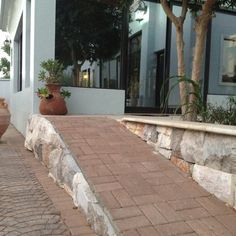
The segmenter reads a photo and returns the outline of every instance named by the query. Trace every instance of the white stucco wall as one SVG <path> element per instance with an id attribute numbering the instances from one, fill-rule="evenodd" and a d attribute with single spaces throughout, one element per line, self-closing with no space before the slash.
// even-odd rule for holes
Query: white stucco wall
<path id="1" fill-rule="evenodd" d="M 0 79 L 0 97 L 4 97 L 8 104 L 10 103 L 10 80 L 2 79 Z"/>
<path id="2" fill-rule="evenodd" d="M 11 123 L 23 134 L 25 134 L 26 123 L 30 114 L 38 112 L 39 101 L 35 93 L 36 89 L 41 86 L 37 79 L 40 69 L 40 63 L 44 60 L 51 58 L 54 58 L 55 38 L 55 12 L 56 0 L 30 0 L 16 0 L 11 2 L 10 9 L 11 7 L 11 14 L 10 19 L 6 28 L 10 35 L 11 41 L 11 48 L 12 58 L 11 63 L 10 101 Z M 17 87 L 18 67 L 19 60 L 18 57 L 18 43 L 17 41 L 19 25 L 22 18 L 22 91 L 18 91 Z"/>
<path id="3" fill-rule="evenodd" d="M 226 106 L 228 101 L 228 99 L 230 95 L 212 95 L 208 94 L 207 97 L 207 103 L 209 103 L 213 105 L 220 106 Z"/>
<path id="4" fill-rule="evenodd" d="M 154 107 L 156 100 L 155 88 L 156 84 L 156 73 L 157 61 L 156 52 L 165 48 L 166 34 L 166 16 L 160 4 L 144 1 L 147 7 L 147 11 L 142 21 L 138 22 L 134 20 L 130 22 L 129 27 L 129 35 L 130 37 L 136 33 L 140 32 L 142 33 L 141 48 L 140 71 L 140 89 L 139 93 L 140 97 L 139 106 Z M 135 13 L 132 14 L 135 15 Z"/>
<path id="5" fill-rule="evenodd" d="M 125 95 L 125 91 L 123 90 L 100 89 L 92 88 L 65 87 L 65 89 L 71 92 L 71 97 L 66 100 L 69 115 L 70 114 L 76 114 L 99 115 L 110 114 L 113 115 L 120 115 L 124 114 Z"/>

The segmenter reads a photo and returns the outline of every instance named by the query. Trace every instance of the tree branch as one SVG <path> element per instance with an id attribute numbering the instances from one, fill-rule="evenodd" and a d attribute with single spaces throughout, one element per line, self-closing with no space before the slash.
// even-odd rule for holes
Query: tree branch
<path id="1" fill-rule="evenodd" d="M 161 4 L 163 8 L 163 9 L 170 20 L 174 23 L 177 28 L 179 24 L 177 17 L 173 14 L 173 13 L 169 5 L 168 4 L 167 0 L 160 0 Z"/>
<path id="2" fill-rule="evenodd" d="M 181 18 L 184 23 L 184 19 L 185 20 L 188 9 L 188 0 L 184 0 L 182 1 L 182 5 Z"/>
<path id="3" fill-rule="evenodd" d="M 216 6 L 217 1 L 215 0 L 208 0 L 203 4 L 202 9 L 202 13 L 199 18 L 203 18 L 202 17 L 206 19 L 206 18 L 208 19 L 212 18 L 212 14 L 215 4 Z"/>

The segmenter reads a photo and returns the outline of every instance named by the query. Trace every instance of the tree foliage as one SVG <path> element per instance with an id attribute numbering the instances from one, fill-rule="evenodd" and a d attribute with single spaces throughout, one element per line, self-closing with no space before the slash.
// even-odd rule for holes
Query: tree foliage
<path id="1" fill-rule="evenodd" d="M 213 4 L 212 11 L 215 11 L 219 9 L 224 9 L 228 10 L 233 9 L 231 10 L 235 9 L 236 4 L 235 0 L 185 0 L 167 0 L 167 2 L 171 3 L 178 2 L 181 4 L 183 4 L 185 1 L 187 4 L 187 6 L 191 12 L 197 13 L 198 12 L 201 10 L 202 10 L 203 5 L 207 2 L 212 2 Z"/>
<path id="2" fill-rule="evenodd" d="M 10 78 L 10 62 L 8 58 L 6 57 L 2 57 L 0 60 L 0 70 L 3 74 L 5 79 L 6 78 Z M 9 56 L 10 56 L 10 42 L 7 40 L 5 40 L 3 46 L 1 48 L 3 51 L 4 52 Z"/>
<path id="3" fill-rule="evenodd" d="M 57 0 L 56 25 L 56 57 L 61 60 L 66 65 L 72 64 L 76 61 L 83 61 L 88 60 L 93 61 L 99 59 L 106 59 L 118 52 L 120 45 L 121 12 L 115 1 L 111 1 L 109 5 L 105 0 L 101 1 L 93 0 Z"/>

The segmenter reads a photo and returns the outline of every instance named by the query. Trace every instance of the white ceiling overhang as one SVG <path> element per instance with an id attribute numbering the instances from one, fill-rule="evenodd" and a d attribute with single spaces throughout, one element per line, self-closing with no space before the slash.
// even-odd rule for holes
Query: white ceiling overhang
<path id="1" fill-rule="evenodd" d="M 8 29 L 12 15 L 11 16 L 14 6 L 14 1 L 16 0 L 0 0 L 0 29 L 4 31 L 8 31 Z"/>

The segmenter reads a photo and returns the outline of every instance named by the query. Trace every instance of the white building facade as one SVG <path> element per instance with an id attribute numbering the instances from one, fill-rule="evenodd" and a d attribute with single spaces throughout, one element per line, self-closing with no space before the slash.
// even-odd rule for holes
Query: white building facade
<path id="1" fill-rule="evenodd" d="M 56 0 L 7 0 L 3 0 L 0 2 L 1 6 L 1 17 L 0 26 L 2 30 L 9 32 L 11 43 L 11 60 L 10 83 L 10 103 L 11 121 L 21 133 L 24 133 L 27 121 L 30 114 L 38 112 L 39 100 L 35 92 L 40 85 L 37 79 L 40 68 L 40 62 L 46 59 L 54 57 L 55 39 L 55 8 Z"/>
<path id="2" fill-rule="evenodd" d="M 168 78 L 177 75 L 177 61 L 175 29 L 167 18 L 160 4 L 152 0 L 144 1 L 146 8 L 142 18 L 135 20 L 135 9 L 132 10 L 132 18 L 128 27 L 126 61 L 122 52 L 116 55 L 109 61 L 97 61 L 92 64 L 85 62 L 81 67 L 81 85 L 84 88 L 66 87 L 72 94 L 71 98 L 67 101 L 69 113 L 74 114 L 121 114 L 125 112 L 147 112 L 152 113 L 161 111 L 163 101 L 165 101 L 168 90 L 173 86 L 174 80 L 168 82 Z M 41 62 L 50 58 L 54 58 L 55 48 L 56 0 L 0 0 L 0 29 L 9 32 L 11 41 L 11 58 L 10 107 L 12 122 L 20 132 L 24 133 L 27 120 L 30 114 L 38 113 L 39 99 L 34 92 L 43 85 L 37 80 Z M 206 102 L 216 102 L 221 103 L 227 96 L 236 94 L 236 35 L 235 12 L 217 11 L 208 30 L 206 49 L 203 56 L 202 75 L 203 96 Z M 194 45 L 194 32 L 193 28 L 194 20 L 189 12 L 186 18 L 184 28 L 186 74 L 190 78 Z M 170 95 L 168 101 L 168 108 L 176 108 L 179 104 L 179 94 L 177 86 Z M 173 3 L 172 7 L 175 14 L 180 14 L 180 6 Z M 125 65 L 127 66 L 126 74 L 121 72 L 120 68 Z"/>
<path id="3" fill-rule="evenodd" d="M 28 117 L 34 113 L 39 113 L 38 107 L 40 101 L 36 94 L 37 88 L 44 86 L 38 81 L 38 77 L 41 62 L 48 59 L 54 58 L 55 54 L 55 36 L 56 14 L 56 0 L 0 0 L 0 28 L 9 33 L 11 42 L 11 60 L 10 83 L 9 106 L 11 114 L 11 123 L 24 135 Z M 72 114 L 124 114 L 124 91 L 122 90 L 112 92 L 107 90 L 101 91 L 95 90 L 91 91 L 81 90 L 78 88 L 67 88 L 73 93 L 68 103 L 68 111 Z"/>

